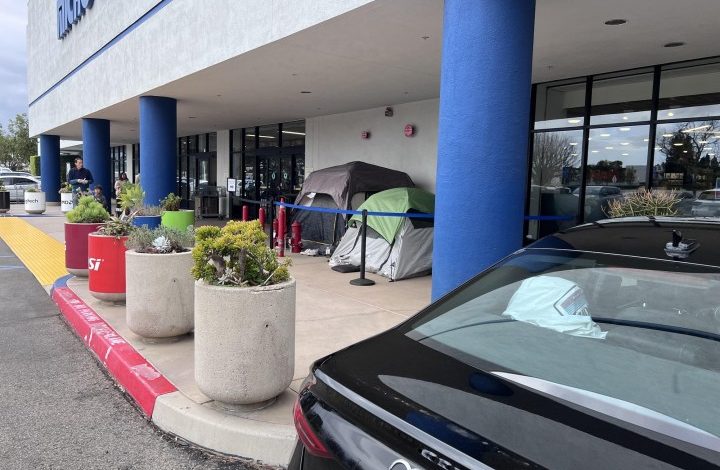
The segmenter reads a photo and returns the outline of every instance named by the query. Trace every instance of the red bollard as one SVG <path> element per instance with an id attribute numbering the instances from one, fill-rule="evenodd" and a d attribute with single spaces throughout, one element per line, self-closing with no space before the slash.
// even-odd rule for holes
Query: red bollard
<path id="1" fill-rule="evenodd" d="M 301 253 L 302 244 L 301 240 L 302 234 L 302 230 L 300 222 L 294 221 L 291 226 L 291 249 L 292 253 Z"/>
<path id="2" fill-rule="evenodd" d="M 286 225 L 286 214 L 284 206 L 280 206 L 278 216 L 278 246 L 279 250 L 278 257 L 285 257 L 285 247 Z"/>
<path id="3" fill-rule="evenodd" d="M 264 228 L 266 220 L 266 215 L 264 206 L 259 208 L 258 219 L 262 227 Z"/>
<path id="4" fill-rule="evenodd" d="M 243 205 L 242 208 L 242 221 L 249 221 L 249 206 L 247 205 Z"/>
<path id="5" fill-rule="evenodd" d="M 272 225 L 272 229 L 273 247 L 277 246 L 278 228 L 278 219 L 276 218 L 277 219 L 273 219 Z"/>

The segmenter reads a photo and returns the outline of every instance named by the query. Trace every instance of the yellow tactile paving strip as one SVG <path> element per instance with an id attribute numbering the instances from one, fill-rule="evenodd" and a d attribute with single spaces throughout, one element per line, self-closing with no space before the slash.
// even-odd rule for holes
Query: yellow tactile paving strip
<path id="1" fill-rule="evenodd" d="M 0 221 L 0 237 L 31 272 L 43 286 L 50 286 L 60 277 L 66 275 L 64 245 L 50 236 L 21 219 L 16 217 L 2 217 Z"/>

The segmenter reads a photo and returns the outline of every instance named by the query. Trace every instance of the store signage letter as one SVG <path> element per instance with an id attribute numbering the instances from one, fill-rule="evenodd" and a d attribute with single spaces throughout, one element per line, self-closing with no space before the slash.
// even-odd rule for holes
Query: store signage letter
<path id="1" fill-rule="evenodd" d="M 57 35 L 58 39 L 64 39 L 70 31 L 73 25 L 78 23 L 87 10 L 93 7 L 94 0 L 57 0 L 56 4 L 57 10 Z"/>

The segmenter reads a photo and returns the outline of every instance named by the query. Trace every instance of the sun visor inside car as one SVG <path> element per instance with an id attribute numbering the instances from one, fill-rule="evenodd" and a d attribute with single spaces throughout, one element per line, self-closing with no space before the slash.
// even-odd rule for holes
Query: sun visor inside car
<path id="1" fill-rule="evenodd" d="M 575 336 L 604 339 L 606 335 L 592 319 L 588 309 L 588 304 L 584 292 L 576 283 L 562 278 L 550 276 L 536 276 L 523 281 L 508 303 L 508 307 L 503 314 L 514 319 Z"/>

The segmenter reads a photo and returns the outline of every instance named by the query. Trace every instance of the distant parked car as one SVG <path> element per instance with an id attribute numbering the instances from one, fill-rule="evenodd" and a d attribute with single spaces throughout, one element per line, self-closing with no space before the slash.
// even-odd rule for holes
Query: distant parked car
<path id="1" fill-rule="evenodd" d="M 615 186 L 587 186 L 585 194 L 585 220 L 589 222 L 603 219 L 608 217 L 608 211 L 610 202 L 614 200 L 620 200 L 624 197 L 620 188 Z M 572 194 L 579 196 L 581 188 L 577 188 Z"/>
<path id="2" fill-rule="evenodd" d="M 697 199 L 692 203 L 691 212 L 693 216 L 710 217 L 720 217 L 720 189 L 713 189 L 711 190 L 704 191 L 699 194 Z"/>
<path id="3" fill-rule="evenodd" d="M 24 200 L 24 193 L 27 189 L 34 188 L 39 188 L 41 187 L 39 179 L 33 176 L 15 175 L 9 175 L 5 174 L 0 176 L 1 179 L 5 187 L 10 193 L 10 200 L 19 202 Z"/>

